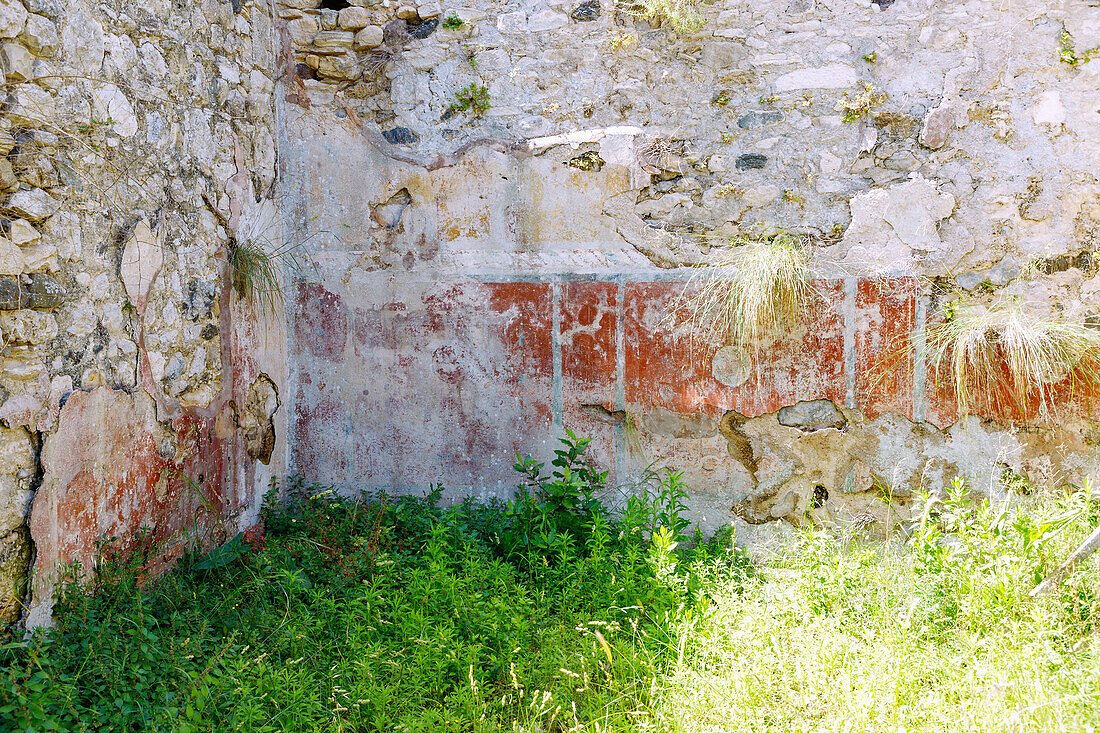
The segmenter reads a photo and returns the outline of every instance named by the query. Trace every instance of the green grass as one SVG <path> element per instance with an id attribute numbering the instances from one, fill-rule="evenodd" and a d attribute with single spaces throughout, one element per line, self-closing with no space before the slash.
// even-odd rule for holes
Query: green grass
<path id="1" fill-rule="evenodd" d="M 841 533 L 808 533 L 757 568 L 728 541 L 679 538 L 684 491 L 675 472 L 650 481 L 648 493 L 613 513 L 595 499 L 607 477 L 584 462 L 584 440 L 569 440 L 547 474 L 532 460 L 517 463 L 524 480 L 513 502 L 441 507 L 430 497 L 343 499 L 326 490 L 294 483 L 288 506 L 267 506 L 263 533 L 242 537 L 154 582 L 139 584 L 142 555 L 101 563 L 95 589 L 68 588 L 59 603 L 54 630 L 25 640 L 12 636 L 0 650 L 0 730 L 333 731 L 891 731 L 905 730 L 1074 731 L 1100 726 L 1100 658 L 1094 648 L 1100 581 L 1094 561 L 1078 570 L 1056 593 L 1033 600 L 1026 594 L 1100 519 L 1086 492 L 1041 500 L 1028 514 L 972 501 L 961 484 L 941 500 L 930 500 L 907 545 L 865 544 Z"/>

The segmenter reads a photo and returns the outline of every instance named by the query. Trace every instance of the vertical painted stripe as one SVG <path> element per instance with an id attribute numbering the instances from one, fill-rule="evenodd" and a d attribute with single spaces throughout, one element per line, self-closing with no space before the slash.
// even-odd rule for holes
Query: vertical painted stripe
<path id="1" fill-rule="evenodd" d="M 856 348 L 857 310 L 856 304 L 857 300 L 858 278 L 849 277 L 844 280 L 843 320 L 844 326 L 843 340 L 844 360 L 844 369 L 846 385 L 846 407 L 851 408 L 856 408 L 856 371 L 857 367 Z"/>
<path id="2" fill-rule="evenodd" d="M 624 299 L 625 289 L 623 280 L 620 276 L 617 280 L 617 302 L 615 325 L 616 333 L 615 337 L 616 349 L 616 376 L 614 398 L 614 409 L 623 411 L 626 407 L 625 396 L 625 347 L 624 320 L 625 304 Z"/>
<path id="3" fill-rule="evenodd" d="M 615 324 L 616 373 L 614 386 L 613 409 L 619 411 L 626 411 L 625 392 L 625 356 L 624 315 L 625 307 L 624 296 L 625 288 L 622 276 L 617 279 L 616 297 L 617 301 Z M 628 448 L 626 437 L 626 427 L 624 422 L 616 422 L 614 430 L 614 455 L 612 484 L 619 484 L 625 482 L 629 471 Z"/>
<path id="4" fill-rule="evenodd" d="M 916 294 L 914 326 L 911 338 L 913 354 L 913 421 L 918 422 L 925 421 L 926 377 L 926 327 L 928 298 L 920 293 Z"/>
<path id="5" fill-rule="evenodd" d="M 553 282 L 552 287 L 552 350 L 553 378 L 551 402 L 553 425 L 559 434 L 563 426 L 563 401 L 562 378 L 563 371 L 561 341 L 561 302 L 562 282 Z"/>

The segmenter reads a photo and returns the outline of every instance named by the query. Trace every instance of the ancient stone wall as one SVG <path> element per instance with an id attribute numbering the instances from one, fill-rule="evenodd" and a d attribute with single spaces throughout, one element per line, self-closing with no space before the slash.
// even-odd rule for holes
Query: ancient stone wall
<path id="1" fill-rule="evenodd" d="M 279 49 L 272 5 L 264 2 L 84 2 L 80 0 L 3 0 L 0 4 L 0 34 L 6 101 L 0 112 L 0 175 L 3 235 L 0 239 L 0 548 L 0 623 L 23 617 L 29 624 L 46 623 L 59 566 L 77 561 L 89 573 L 107 537 L 121 550 L 144 544 L 153 571 L 177 557 L 190 540 L 216 541 L 252 519 L 271 470 L 256 460 L 268 461 L 284 372 L 282 316 L 266 315 L 232 289 L 227 255 L 236 244 L 262 238 L 276 248 L 282 236 L 276 206 L 274 82 Z"/>
<path id="2" fill-rule="evenodd" d="M 940 489 L 957 476 L 998 495 L 1019 475 L 1041 485 L 1081 481 L 1097 468 L 1095 402 L 1080 391 L 1065 394 L 1058 419 L 1025 412 L 961 417 L 945 376 L 927 363 L 927 334 L 954 299 L 1011 303 L 1075 324 L 1096 323 L 1100 148 L 1100 61 L 1087 61 L 1100 41 L 1100 8 L 1093 2 L 719 2 L 695 4 L 704 22 L 694 30 L 639 16 L 644 3 L 484 1 L 442 5 L 294 0 L 279 12 L 287 23 L 287 167 L 306 270 L 291 314 L 291 470 L 353 490 L 382 487 L 416 491 L 442 481 L 452 493 L 506 494 L 516 482 L 510 466 L 516 449 L 545 459 L 566 427 L 594 438 L 592 452 L 618 482 L 630 482 L 651 462 L 685 469 L 698 519 L 707 526 L 733 521 L 745 537 L 808 523 L 850 523 L 881 533 L 908 516 L 915 491 Z M 665 327 L 669 301 L 729 236 L 757 236 L 782 230 L 809 238 L 820 298 L 805 320 L 756 351 L 749 363 L 731 349 L 700 346 Z"/>
<path id="3" fill-rule="evenodd" d="M 269 478 L 292 472 L 351 491 L 378 488 L 417 491 L 442 481 L 451 494 L 510 492 L 515 450 L 547 458 L 566 428 L 593 437 L 592 454 L 623 485 L 652 463 L 684 468 L 700 524 L 734 522 L 749 541 L 804 523 L 848 523 L 882 533 L 907 515 L 913 494 L 963 476 L 982 491 L 1005 492 L 1004 475 L 1041 483 L 1080 482 L 1097 468 L 1096 406 L 1087 392 L 1064 393 L 1060 415 L 962 413 L 922 349 L 951 302 L 1013 303 L 1073 325 L 1100 323 L 1095 253 L 1100 220 L 1100 7 L 1092 0 L 945 3 L 928 0 L 783 0 L 662 3 L 687 13 L 677 21 L 646 15 L 646 1 L 466 0 L 448 4 L 361 0 L 0 1 L 0 50 L 7 98 L 0 110 L 0 349 L 0 619 L 44 623 L 62 563 L 95 564 L 103 537 L 148 554 L 151 571 L 167 566 L 191 542 L 216 542 L 252 522 Z M 667 327 L 668 303 L 731 237 L 760 237 L 782 230 L 807 238 L 817 295 L 806 316 L 747 355 L 717 344 L 704 346 Z M 285 308 L 271 288 L 271 272 L 288 286 Z"/>

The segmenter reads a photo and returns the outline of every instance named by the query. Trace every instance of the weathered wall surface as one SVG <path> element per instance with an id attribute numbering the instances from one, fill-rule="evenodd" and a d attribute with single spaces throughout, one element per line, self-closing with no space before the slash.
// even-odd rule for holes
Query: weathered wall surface
<path id="1" fill-rule="evenodd" d="M 47 623 L 58 565 L 79 561 L 88 573 L 97 559 L 96 540 L 116 536 L 124 548 L 144 529 L 154 542 L 151 571 L 173 560 L 192 537 L 221 537 L 254 518 L 259 495 L 281 460 L 268 467 L 274 422 L 285 375 L 283 318 L 273 320 L 233 293 L 226 264 L 231 243 L 261 237 L 278 244 L 282 230 L 274 206 L 276 112 L 272 93 L 278 45 L 270 3 L 207 1 L 195 3 L 4 0 L 0 4 L 0 44 L 7 100 L 0 113 L 0 180 L 3 229 L 0 243 L 0 622 Z"/>
<path id="2" fill-rule="evenodd" d="M 1095 253 L 1100 222 L 1100 57 L 1100 9 L 1093 0 L 1013 3 L 849 0 L 703 3 L 701 29 L 686 34 L 636 16 L 628 3 L 467 0 L 451 5 L 362 0 L 205 0 L 196 3 L 0 0 L 0 51 L 8 96 L 0 112 L 0 350 L 0 620 L 46 621 L 58 563 L 96 561 L 95 537 L 117 533 L 125 545 L 145 526 L 157 547 L 152 569 L 168 563 L 195 537 L 220 537 L 253 520 L 263 486 L 286 470 L 341 487 L 418 490 L 440 481 L 455 491 L 506 493 L 515 449 L 546 457 L 565 427 L 594 437 L 593 456 L 625 482 L 651 461 L 686 468 L 701 523 L 737 522 L 744 533 L 836 520 L 885 529 L 906 512 L 910 494 L 960 476 L 996 492 L 1005 468 L 1042 482 L 1079 481 L 1097 468 L 1095 407 L 1081 396 L 1055 426 L 1010 414 L 960 420 L 949 395 L 918 354 L 927 330 L 960 293 L 987 302 L 1019 302 L 1072 323 L 1100 324 Z M 727 237 L 783 230 L 809 237 L 820 298 L 807 318 L 745 361 L 728 348 L 703 348 L 662 326 L 669 300 Z M 241 250 L 294 253 L 300 264 L 285 313 L 247 297 L 228 261 Z"/>
<path id="3" fill-rule="evenodd" d="M 912 494 L 964 475 L 975 487 L 999 493 L 1004 469 L 1043 483 L 1078 482 L 1097 469 L 1095 407 L 1080 395 L 1056 425 L 1012 414 L 960 420 L 942 375 L 931 374 L 921 354 L 925 333 L 953 297 L 1016 300 L 1074 323 L 1096 322 L 1099 139 L 1100 63 L 1083 60 L 1100 41 L 1100 9 L 1089 3 L 787 2 L 702 4 L 702 30 L 684 35 L 638 18 L 622 3 L 529 2 L 398 5 L 294 0 L 279 11 L 286 24 L 287 178 L 297 182 L 293 218 L 309 266 L 293 309 L 291 467 L 309 478 L 354 490 L 381 487 L 416 490 L 441 481 L 456 493 L 510 491 L 513 450 L 546 456 L 564 427 L 594 437 L 593 454 L 623 482 L 651 461 L 685 468 L 702 523 L 736 522 L 749 535 L 757 528 L 843 521 L 884 530 L 905 514 Z M 810 236 L 821 301 L 804 322 L 744 363 L 731 349 L 706 349 L 663 327 L 669 301 L 725 237 L 780 230 Z M 479 114 L 461 95 L 471 85 L 486 87 L 488 107 Z"/>

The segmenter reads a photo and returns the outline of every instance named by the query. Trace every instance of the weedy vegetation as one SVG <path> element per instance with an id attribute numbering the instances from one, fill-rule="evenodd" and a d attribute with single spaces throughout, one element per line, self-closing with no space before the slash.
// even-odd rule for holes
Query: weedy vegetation
<path id="1" fill-rule="evenodd" d="M 845 91 L 834 108 L 842 114 L 842 120 L 846 123 L 858 122 L 884 103 L 888 97 L 887 93 L 877 90 L 871 83 L 864 81 L 858 82 L 854 91 Z"/>
<path id="2" fill-rule="evenodd" d="M 1100 45 L 1093 48 L 1082 51 L 1079 54 L 1075 49 L 1073 38 L 1068 32 L 1064 31 L 1060 36 L 1059 57 L 1061 61 L 1071 66 L 1088 63 L 1094 57 L 1100 56 Z"/>
<path id="3" fill-rule="evenodd" d="M 688 534 L 686 487 L 675 470 L 649 471 L 638 491 L 614 510 L 605 503 L 607 477 L 584 456 L 588 441 L 569 434 L 549 467 L 529 458 L 516 459 L 520 483 L 512 500 L 439 505 L 440 495 L 344 498 L 322 487 L 292 481 L 282 502 L 271 491 L 259 525 L 204 556 L 184 558 L 177 570 L 154 581 L 144 574 L 150 543 L 131 557 L 105 552 L 90 585 L 67 584 L 59 598 L 52 630 L 0 638 L 0 727 L 5 731 L 533 731 L 1064 731 L 1088 730 L 1100 724 L 1100 655 L 1094 645 L 1100 617 L 1100 579 L 1095 560 L 1080 564 L 1054 593 L 1032 598 L 1028 593 L 1100 520 L 1088 488 L 1036 502 L 1029 510 L 979 501 L 959 482 L 943 495 L 922 500 L 907 545 L 863 544 L 851 532 L 805 532 L 762 564 L 755 564 L 722 533 L 711 539 Z"/>
<path id="4" fill-rule="evenodd" d="M 624 14 L 642 18 L 655 25 L 665 25 L 682 35 L 688 35 L 700 31 L 705 22 L 701 0 L 616 0 L 615 9 Z"/>
<path id="5" fill-rule="evenodd" d="M 284 270 L 297 270 L 297 261 L 294 255 L 295 246 L 290 244 L 274 248 L 259 239 L 235 239 L 230 242 L 228 260 L 231 282 L 238 297 L 249 302 L 257 308 L 269 314 L 275 314 L 281 310 L 284 300 Z"/>
<path id="6" fill-rule="evenodd" d="M 447 111 L 449 115 L 468 111 L 472 112 L 475 116 L 479 116 L 491 106 L 488 88 L 473 83 L 455 93 L 456 100 L 450 104 Z"/>
<path id="7" fill-rule="evenodd" d="M 671 325 L 686 327 L 692 337 L 713 344 L 731 344 L 742 349 L 755 348 L 777 334 L 789 332 L 801 322 L 806 309 L 816 296 L 811 283 L 811 272 L 805 243 L 793 236 L 783 233 L 757 241 L 733 239 L 728 248 L 716 249 L 670 307 Z"/>
<path id="8" fill-rule="evenodd" d="M 1060 401 L 1074 394 L 1095 394 L 1100 387 L 1100 331 L 1047 317 L 1020 303 L 1003 302 L 988 304 L 956 299 L 946 307 L 944 322 L 927 330 L 928 363 L 937 372 L 946 374 L 960 414 L 966 415 L 975 407 L 991 414 L 1052 415 Z"/>

